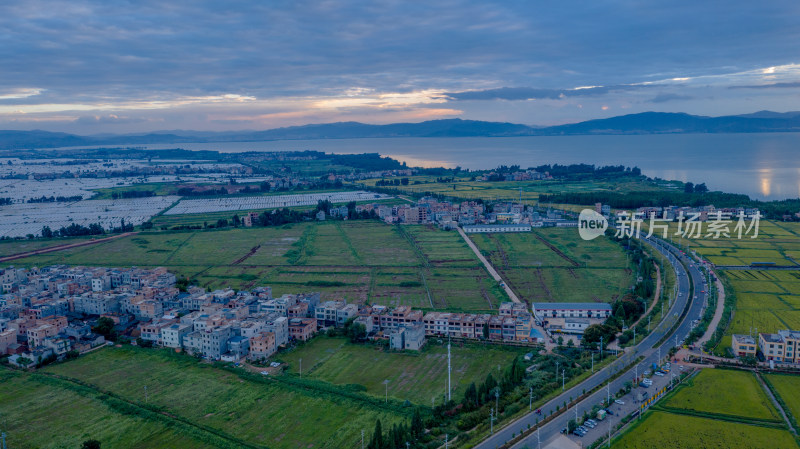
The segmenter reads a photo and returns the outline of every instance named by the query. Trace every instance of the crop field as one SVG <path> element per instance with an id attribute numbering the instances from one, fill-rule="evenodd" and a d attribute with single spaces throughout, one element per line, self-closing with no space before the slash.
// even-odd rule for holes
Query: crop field
<path id="1" fill-rule="evenodd" d="M 99 398 L 80 394 L 48 381 L 47 377 L 0 369 L 0 382 L 3 386 L 3 392 L 0 396 L 0 413 L 2 417 L 3 431 L 7 433 L 7 446 L 15 448 L 78 448 L 84 440 L 93 439 L 100 441 L 104 447 L 123 448 L 173 448 L 178 447 L 211 448 L 216 447 L 183 434 L 161 422 L 149 420 L 117 411 Z"/>
<path id="2" fill-rule="evenodd" d="M 799 447 L 788 430 L 769 428 L 697 417 L 672 414 L 658 411 L 647 413 L 643 419 L 613 442 L 612 447 L 620 449 L 675 449 L 708 448 L 767 449 L 783 448 L 788 449 Z"/>
<path id="3" fill-rule="evenodd" d="M 800 417 L 800 376 L 787 375 L 783 374 L 764 374 L 765 380 L 771 384 L 775 391 L 782 400 L 785 405 L 784 409 L 794 417 L 796 423 Z"/>
<path id="4" fill-rule="evenodd" d="M 725 274 L 734 290 L 737 298 L 736 310 L 726 333 L 728 335 L 736 333 L 764 332 L 773 333 L 783 329 L 798 329 L 800 325 L 800 271 L 756 270 L 727 270 Z M 720 350 L 731 346 L 727 337 L 720 346 Z"/>
<path id="5" fill-rule="evenodd" d="M 707 369 L 688 381 L 689 386 L 682 388 L 658 406 L 668 410 L 680 409 L 714 415 L 724 415 L 770 421 L 777 421 L 780 417 L 755 377 L 751 372 L 717 369 Z"/>
<path id="6" fill-rule="evenodd" d="M 361 429 L 371 429 L 376 419 L 380 419 L 385 423 L 394 423 L 406 418 L 372 402 L 321 391 L 296 387 L 290 384 L 259 377 L 253 380 L 251 375 L 242 375 L 199 362 L 193 358 L 171 353 L 165 350 L 149 350 L 132 347 L 104 349 L 65 363 L 49 367 L 44 371 L 88 383 L 94 388 L 140 404 L 145 403 L 198 426 L 204 426 L 219 431 L 232 438 L 273 448 L 321 447 L 326 448 L 352 447 L 359 441 Z M 147 385 L 147 397 L 143 394 Z"/>
<path id="7" fill-rule="evenodd" d="M 388 380 L 388 395 L 399 400 L 405 400 L 424 405 L 430 404 L 433 398 L 439 403 L 446 391 L 447 375 L 447 346 L 430 339 L 419 354 L 385 352 L 379 348 L 352 344 L 343 338 L 318 337 L 308 343 L 289 352 L 278 356 L 280 360 L 289 363 L 291 373 L 299 373 L 302 358 L 302 376 L 338 384 L 359 384 L 366 387 L 366 393 L 383 398 L 386 393 L 384 381 Z M 491 371 L 497 378 L 498 368 L 505 371 L 515 356 L 525 354 L 529 349 L 454 344 L 451 349 L 452 370 L 451 375 L 452 394 L 457 401 L 472 381 L 479 385 Z"/>
<path id="8" fill-rule="evenodd" d="M 798 444 L 786 427 L 785 423 L 773 406 L 755 376 L 750 372 L 719 369 L 706 369 L 651 408 L 640 422 L 636 423 L 620 437 L 615 440 L 613 446 L 619 448 L 687 448 L 703 447 L 768 449 L 773 448 L 797 448 Z"/>
<path id="9" fill-rule="evenodd" d="M 92 239 L 87 237 L 78 237 L 74 238 L 41 239 L 29 240 L 6 240 L 0 241 L 0 257 L 23 253 L 46 248 L 63 245 L 83 242 Z"/>
<path id="10" fill-rule="evenodd" d="M 633 280 L 631 272 L 627 267 L 627 258 L 623 250 L 615 243 L 603 237 L 590 241 L 581 240 L 575 228 L 546 228 L 534 230 L 530 233 L 486 234 L 472 234 L 471 237 L 482 252 L 522 298 L 532 302 L 568 302 L 595 301 L 610 302 L 629 288 Z"/>
<path id="11" fill-rule="evenodd" d="M 279 227 L 233 228 L 216 230 L 164 232 L 148 232 L 95 245 L 50 253 L 12 261 L 15 266 L 43 266 L 55 264 L 120 267 L 134 266 L 147 267 L 164 266 L 179 275 L 188 277 L 199 285 L 212 289 L 227 287 L 240 289 L 263 285 L 272 286 L 274 294 L 320 291 L 325 299 L 346 299 L 351 302 L 369 302 L 391 306 L 401 305 L 452 310 L 496 310 L 499 303 L 507 300 L 505 293 L 490 277 L 473 253 L 455 232 L 442 231 L 430 226 L 394 226 L 375 221 L 352 221 L 291 224 Z"/>
<path id="12" fill-rule="evenodd" d="M 736 219 L 728 227 L 730 232 L 728 237 L 722 235 L 717 238 L 708 235 L 708 222 L 703 224 L 701 238 L 694 239 L 680 238 L 674 234 L 677 230 L 677 223 L 671 223 L 669 234 L 673 242 L 686 244 L 713 263 L 719 266 L 741 265 L 749 265 L 754 262 L 773 262 L 777 265 L 796 266 L 800 269 L 800 259 L 792 256 L 800 256 L 800 224 L 761 220 L 759 224 L 758 236 L 752 239 L 753 233 L 747 234 L 743 231 L 741 240 L 734 230 Z M 751 222 L 747 221 L 748 227 Z"/>
<path id="13" fill-rule="evenodd" d="M 519 200 L 520 195 L 523 201 L 535 202 L 541 194 L 608 191 L 613 192 L 646 191 L 664 191 L 664 187 L 652 182 L 625 181 L 621 182 L 597 181 L 545 180 L 511 181 L 491 182 L 473 181 L 468 177 L 457 177 L 455 182 L 441 183 L 436 182 L 436 176 L 414 176 L 409 178 L 409 185 L 391 187 L 411 193 L 434 193 L 462 198 L 481 198 L 487 200 Z M 369 179 L 358 183 L 365 188 L 374 186 L 379 179 Z"/>

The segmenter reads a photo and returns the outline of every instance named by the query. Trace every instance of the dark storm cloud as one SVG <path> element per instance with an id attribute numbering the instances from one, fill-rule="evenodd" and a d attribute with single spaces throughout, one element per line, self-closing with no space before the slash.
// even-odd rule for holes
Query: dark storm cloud
<path id="1" fill-rule="evenodd" d="M 618 92 L 642 89 L 649 87 L 646 85 L 627 85 L 623 86 L 605 86 L 587 87 L 576 89 L 547 89 L 520 87 L 516 88 L 509 87 L 472 91 L 456 92 L 444 93 L 444 97 L 455 101 L 462 100 L 524 100 L 555 99 L 571 97 L 582 97 L 603 95 L 613 92 Z"/>
<path id="2" fill-rule="evenodd" d="M 671 101 L 682 100 L 690 100 L 694 98 L 694 97 L 686 95 L 675 94 L 669 93 L 661 93 L 650 99 L 645 102 L 652 103 L 663 103 Z"/>
<path id="3" fill-rule="evenodd" d="M 729 89 L 771 89 L 776 88 L 780 89 L 785 88 L 800 88 L 800 82 L 784 82 L 780 83 L 763 84 L 755 85 L 746 85 L 730 86 Z"/>

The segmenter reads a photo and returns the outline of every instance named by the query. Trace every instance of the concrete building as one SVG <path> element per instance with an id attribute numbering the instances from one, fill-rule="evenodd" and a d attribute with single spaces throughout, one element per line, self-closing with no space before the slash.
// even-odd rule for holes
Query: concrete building
<path id="1" fill-rule="evenodd" d="M 462 226 L 463 231 L 468 234 L 473 233 L 497 233 L 520 232 L 531 232 L 531 224 L 475 224 L 473 225 L 466 225 Z"/>
<path id="2" fill-rule="evenodd" d="M 757 352 L 757 342 L 752 336 L 740 334 L 732 334 L 732 350 L 735 356 L 739 357 L 750 356 L 755 357 Z"/>
<path id="3" fill-rule="evenodd" d="M 312 338 L 315 333 L 316 333 L 317 327 L 316 319 L 312 318 L 292 318 L 288 320 L 289 337 L 293 340 L 306 341 Z"/>
<path id="4" fill-rule="evenodd" d="M 779 334 L 759 333 L 759 348 L 767 361 L 783 362 L 785 355 L 784 351 L 785 345 L 780 335 Z"/>
<path id="5" fill-rule="evenodd" d="M 176 323 L 161 329 L 161 344 L 166 347 L 177 348 L 183 347 L 183 343 L 184 337 L 192 331 L 192 325 L 184 323 Z"/>
<path id="6" fill-rule="evenodd" d="M 268 358 L 277 351 L 277 347 L 274 332 L 262 332 L 254 337 L 250 338 L 250 351 L 248 355 L 248 359 L 253 360 L 260 360 Z"/>
<path id="7" fill-rule="evenodd" d="M 202 343 L 201 349 L 204 356 L 214 360 L 219 360 L 224 353 L 228 351 L 228 341 L 232 335 L 232 330 L 230 326 L 224 325 L 205 330 L 201 333 Z"/>
<path id="8" fill-rule="evenodd" d="M 425 342 L 425 330 L 422 324 L 416 323 L 418 324 L 408 324 L 397 328 L 391 332 L 389 336 L 390 348 L 397 350 L 410 350 L 417 351 L 421 349 Z"/>

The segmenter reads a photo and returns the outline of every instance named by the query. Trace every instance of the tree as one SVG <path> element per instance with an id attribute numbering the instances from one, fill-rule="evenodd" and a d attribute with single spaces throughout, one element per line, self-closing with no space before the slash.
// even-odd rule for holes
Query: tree
<path id="1" fill-rule="evenodd" d="M 81 449 L 100 449 L 101 447 L 101 443 L 97 440 L 91 439 L 83 442 L 81 446 Z"/>
<path id="2" fill-rule="evenodd" d="M 25 368 L 29 365 L 33 363 L 33 360 L 30 359 L 25 357 L 21 357 L 17 359 L 17 364 Z"/>
<path id="3" fill-rule="evenodd" d="M 351 342 L 356 343 L 362 341 L 366 338 L 366 328 L 363 324 L 359 323 L 353 323 L 346 329 L 346 334 L 350 339 Z"/>
<path id="4" fill-rule="evenodd" d="M 708 189 L 705 183 L 701 183 L 694 186 L 694 192 L 697 193 L 707 193 L 708 191 Z"/>
<path id="5" fill-rule="evenodd" d="M 115 324 L 112 318 L 106 317 L 100 317 L 97 322 L 97 324 L 91 329 L 95 332 L 109 339 L 113 339 L 115 335 L 114 326 Z"/>
<path id="6" fill-rule="evenodd" d="M 44 226 L 42 229 L 41 234 L 43 238 L 52 238 L 53 236 L 53 232 L 49 226 Z"/>
<path id="7" fill-rule="evenodd" d="M 419 409 L 415 409 L 414 413 L 412 417 L 410 430 L 412 435 L 416 438 L 418 438 L 423 435 L 425 430 L 421 415 Z M 471 386 L 474 392 L 475 388 L 474 383 Z"/>
<path id="8" fill-rule="evenodd" d="M 568 423 L 568 433 L 572 433 L 578 426 L 577 422 L 574 419 L 570 419 Z"/>
<path id="9" fill-rule="evenodd" d="M 694 184 L 690 182 L 687 182 L 684 187 L 684 192 L 687 193 L 693 193 L 694 191 Z"/>
<path id="10" fill-rule="evenodd" d="M 382 434 L 382 430 L 381 421 L 378 419 L 376 422 L 375 428 L 370 442 L 367 449 L 384 449 L 384 443 Z"/>

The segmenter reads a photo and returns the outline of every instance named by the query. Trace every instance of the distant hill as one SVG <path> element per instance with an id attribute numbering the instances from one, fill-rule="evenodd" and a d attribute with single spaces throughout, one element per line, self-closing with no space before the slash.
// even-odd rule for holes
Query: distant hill
<path id="1" fill-rule="evenodd" d="M 402 123 L 382 125 L 374 125 L 355 122 L 343 122 L 286 127 L 260 131 L 224 132 L 192 131 L 164 131 L 141 134 L 81 136 L 37 130 L 33 131 L 0 131 L 0 149 L 47 148 L 70 146 L 162 144 L 197 142 L 214 142 L 331 139 L 406 137 L 502 137 L 525 136 L 656 134 L 671 133 L 737 133 L 800 132 L 800 111 L 781 113 L 769 111 L 760 111 L 755 113 L 735 116 L 708 117 L 679 113 L 647 112 L 548 127 L 536 127 L 520 124 L 454 119 L 424 121 L 419 123 Z"/>

